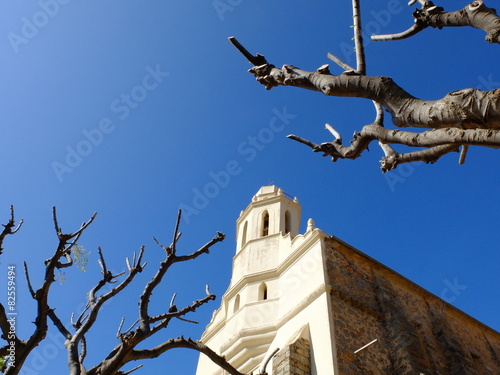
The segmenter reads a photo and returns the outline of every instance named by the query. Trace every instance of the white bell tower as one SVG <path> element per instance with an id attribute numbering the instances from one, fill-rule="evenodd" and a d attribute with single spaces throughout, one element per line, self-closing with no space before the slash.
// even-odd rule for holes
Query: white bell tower
<path id="1" fill-rule="evenodd" d="M 286 195 L 282 190 L 275 186 L 264 186 L 253 196 L 252 201 L 246 209 L 242 211 L 237 222 L 237 253 L 243 249 L 247 244 L 255 240 L 264 239 L 268 236 L 279 234 L 284 235 L 290 233 L 292 238 L 298 234 L 300 223 L 300 219 L 301 207 L 298 203 L 297 198 L 293 198 Z"/>
<path id="2" fill-rule="evenodd" d="M 287 195 L 279 188 L 275 186 L 264 186 L 254 195 L 251 202 L 246 209 L 242 211 L 236 223 L 236 236 L 237 240 L 236 253 L 233 263 L 233 276 L 231 282 L 231 286 L 239 282 L 242 277 L 252 274 L 264 273 L 277 267 L 279 260 L 280 243 L 284 240 L 290 242 L 299 232 L 301 208 L 297 199 Z"/>
<path id="3" fill-rule="evenodd" d="M 328 303 L 328 290 L 324 268 L 324 243 L 325 233 L 314 227 L 311 219 L 304 234 L 299 234 L 301 208 L 297 199 L 289 196 L 276 186 L 263 186 L 253 197 L 247 208 L 242 211 L 236 223 L 236 250 L 233 261 L 230 285 L 222 298 L 221 307 L 215 312 L 202 337 L 202 341 L 222 355 L 234 366 L 244 373 L 260 373 L 265 360 L 278 348 L 284 348 L 297 341 L 304 340 L 308 342 L 314 338 L 315 350 L 311 349 L 310 356 L 320 358 L 321 364 L 311 363 L 311 375 L 327 374 L 329 370 L 319 372 L 319 367 L 332 368 L 333 352 Z M 200 356 L 197 375 L 222 375 L 222 371 L 205 356 Z M 267 374 L 278 375 L 268 368 Z"/>

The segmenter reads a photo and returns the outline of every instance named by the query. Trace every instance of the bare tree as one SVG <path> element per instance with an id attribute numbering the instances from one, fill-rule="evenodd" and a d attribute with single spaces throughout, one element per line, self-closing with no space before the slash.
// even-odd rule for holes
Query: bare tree
<path id="1" fill-rule="evenodd" d="M 183 337 L 173 338 L 151 348 L 145 349 L 136 349 L 138 345 L 166 328 L 173 318 L 196 323 L 183 317 L 217 297 L 206 288 L 206 296 L 195 301 L 191 305 L 178 309 L 175 304 L 175 293 L 172 298 L 168 311 L 155 315 L 150 310 L 150 302 L 153 292 L 158 286 L 171 266 L 177 263 L 194 260 L 203 254 L 208 254 L 212 246 L 224 239 L 225 235 L 219 232 L 215 237 L 196 251 L 187 255 L 178 255 L 177 246 L 181 234 L 179 230 L 181 211 L 179 211 L 172 242 L 169 246 L 163 246 L 159 241 L 155 240 L 165 254 L 165 258 L 159 265 L 155 274 L 145 286 L 139 298 L 139 304 L 137 319 L 131 327 L 122 331 L 124 319 L 122 319 L 117 332 L 117 345 L 102 361 L 88 369 L 83 365 L 87 354 L 87 337 L 98 318 L 100 310 L 105 303 L 125 289 L 144 268 L 147 264 L 143 260 L 145 248 L 141 247 L 138 254 L 134 253 L 132 260 L 126 258 L 127 271 L 114 275 L 108 268 L 102 250 L 98 249 L 102 277 L 88 293 L 88 298 L 84 311 L 77 317 L 71 316 L 72 327 L 65 326 L 48 301 L 52 285 L 56 279 L 55 271 L 73 266 L 74 261 L 71 255 L 71 248 L 76 246 L 82 234 L 95 219 L 96 213 L 75 232 L 66 235 L 59 226 L 55 208 L 53 208 L 53 218 L 58 240 L 58 245 L 53 255 L 45 261 L 45 275 L 40 287 L 36 291 L 31 282 L 26 261 L 24 265 L 28 288 L 37 305 L 34 331 L 28 339 L 22 340 L 12 328 L 9 306 L 0 305 L 0 320 L 1 338 L 7 342 L 0 350 L 0 358 L 3 358 L 0 371 L 8 375 L 19 374 L 28 356 L 44 339 L 49 328 L 49 319 L 64 338 L 68 356 L 69 375 L 123 375 L 128 374 L 140 368 L 141 364 L 128 370 L 121 370 L 131 362 L 154 358 L 173 348 L 189 348 L 205 354 L 215 363 L 231 375 L 243 375 L 218 354 L 199 341 Z M 2 251 L 4 239 L 9 235 L 15 234 L 21 228 L 22 220 L 16 227 L 13 207 L 11 207 L 11 217 L 0 234 L 0 255 Z M 108 284 L 117 284 L 108 291 L 104 291 L 103 287 Z"/>
<path id="2" fill-rule="evenodd" d="M 345 70 L 341 75 L 332 75 L 328 65 L 323 65 L 313 72 L 305 71 L 291 65 L 285 65 L 280 69 L 269 63 L 263 55 L 252 56 L 234 37 L 229 38 L 232 43 L 254 66 L 249 70 L 268 90 L 277 86 L 292 86 L 320 92 L 327 96 L 350 97 L 359 97 L 373 100 L 375 105 L 376 115 L 374 122 L 363 127 L 361 131 L 355 133 L 350 145 L 346 146 L 342 144 L 342 136 L 327 123 L 326 127 L 336 139 L 332 142 L 317 144 L 294 135 L 288 137 L 311 147 L 313 151 L 331 156 L 333 161 L 340 159 L 354 159 L 360 156 L 372 141 L 377 140 L 385 155 L 381 161 L 381 169 L 385 172 L 395 168 L 400 164 L 418 161 L 433 163 L 443 155 L 461 149 L 459 162 L 464 163 L 468 145 L 500 148 L 500 89 L 485 91 L 477 89 L 465 89 L 449 93 L 440 100 L 422 100 L 415 97 L 396 84 L 390 77 L 376 77 L 366 76 L 366 67 L 363 43 L 359 0 L 353 0 L 354 40 L 358 67 L 353 68 L 334 55 L 328 53 L 328 57 Z M 457 26 L 469 26 L 483 30 L 487 33 L 486 40 L 491 43 L 500 43 L 500 18 L 494 9 L 486 7 L 482 0 L 475 1 L 459 11 L 449 12 L 429 1 L 419 0 L 421 7 L 414 12 L 414 25 L 407 30 L 396 34 L 372 36 L 373 41 L 406 39 L 429 27 L 438 28 Z M 397 127 L 409 127 L 429 129 L 421 132 L 407 131 L 385 128 L 384 123 L 384 109 L 391 115 L 393 124 Z M 398 153 L 393 149 L 392 144 L 423 148 L 410 153 Z M 410 0 L 409 6 L 415 4 L 417 0 Z"/>

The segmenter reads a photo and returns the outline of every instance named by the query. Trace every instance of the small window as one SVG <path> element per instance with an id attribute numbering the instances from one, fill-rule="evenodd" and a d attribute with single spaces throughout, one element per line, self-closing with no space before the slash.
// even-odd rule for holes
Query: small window
<path id="1" fill-rule="evenodd" d="M 268 211 L 265 211 L 263 215 L 262 228 L 262 235 L 263 237 L 268 235 L 269 233 L 269 215 Z"/>
<path id="2" fill-rule="evenodd" d="M 247 241 L 247 232 L 248 222 L 245 222 L 243 229 L 242 238 L 242 246 L 246 246 L 245 245 Z"/>
<path id="3" fill-rule="evenodd" d="M 285 213 L 285 234 L 290 233 L 291 231 L 291 216 L 289 211 L 287 210 Z"/>
<path id="4" fill-rule="evenodd" d="M 233 313 L 237 312 L 240 308 L 240 295 L 238 294 L 235 298 Z"/>
<path id="5" fill-rule="evenodd" d="M 260 301 L 267 300 L 268 298 L 268 289 L 266 284 L 264 283 L 262 283 L 259 288 L 259 299 Z"/>

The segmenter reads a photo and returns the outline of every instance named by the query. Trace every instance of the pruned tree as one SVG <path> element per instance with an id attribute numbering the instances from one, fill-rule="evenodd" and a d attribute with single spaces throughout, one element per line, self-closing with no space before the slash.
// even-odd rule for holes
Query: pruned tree
<path id="1" fill-rule="evenodd" d="M 360 156 L 372 141 L 378 141 L 385 155 L 381 161 L 381 168 L 383 172 L 396 168 L 399 164 L 420 161 L 432 163 L 451 151 L 461 151 L 459 162 L 463 164 L 469 146 L 500 147 L 500 89 L 485 91 L 467 88 L 449 93 L 440 100 L 423 100 L 415 97 L 396 84 L 390 77 L 375 77 L 366 75 L 366 65 L 362 34 L 360 0 L 353 0 L 354 39 L 357 64 L 355 69 L 329 52 L 328 56 L 345 71 L 338 75 L 331 74 L 328 64 L 323 65 L 313 72 L 300 69 L 290 64 L 278 69 L 268 62 L 263 55 L 252 56 L 233 36 L 228 39 L 254 66 L 248 71 L 269 90 L 277 86 L 292 86 L 320 92 L 327 96 L 346 97 L 357 97 L 370 99 L 375 103 L 376 114 L 374 122 L 363 127 L 361 131 L 355 133 L 349 146 L 343 146 L 341 134 L 327 123 L 326 128 L 333 134 L 334 141 L 317 144 L 292 134 L 287 137 L 313 148 L 313 152 L 320 152 L 336 161 L 340 159 L 354 159 Z M 429 1 L 419 0 L 421 7 L 414 12 L 414 25 L 407 30 L 396 34 L 371 36 L 373 41 L 406 39 L 430 27 L 435 28 L 469 26 L 484 30 L 487 42 L 500 44 L 500 19 L 495 9 L 489 8 L 481 0 L 475 1 L 458 11 L 448 12 Z M 400 128 L 407 127 L 430 129 L 423 131 L 405 131 L 387 128 L 384 119 L 384 110 L 389 113 L 395 126 Z M 393 144 L 420 148 L 413 152 L 401 153 L 394 151 Z M 409 5 L 415 4 L 418 0 L 410 0 Z"/>
<path id="2" fill-rule="evenodd" d="M 212 246 L 224 240 L 225 235 L 220 232 L 202 247 L 188 255 L 179 255 L 177 245 L 181 235 L 179 228 L 181 217 L 181 211 L 179 211 L 172 241 L 169 246 L 164 246 L 154 238 L 165 254 L 164 260 L 159 264 L 155 274 L 147 283 L 138 299 L 137 320 L 127 329 L 123 330 L 124 319 L 118 324 L 117 339 L 117 343 L 113 350 L 98 363 L 86 369 L 84 362 L 88 352 L 86 340 L 98 318 L 103 305 L 124 290 L 147 265 L 143 260 L 145 248 L 141 247 L 139 252 L 133 254 L 132 260 L 126 258 L 127 271 L 115 275 L 109 270 L 102 249 L 98 249 L 102 277 L 89 292 L 85 308 L 80 315 L 71 317 L 71 327 L 66 326 L 49 303 L 49 296 L 57 271 L 75 265 L 70 251 L 78 242 L 83 233 L 95 219 L 96 213 L 75 232 L 66 235 L 59 226 L 55 207 L 53 208 L 53 219 L 58 240 L 57 248 L 52 256 L 45 261 L 45 274 L 39 288 L 35 290 L 29 274 L 27 262 L 24 263 L 25 274 L 29 291 L 36 303 L 35 329 L 28 339 L 21 339 L 11 324 L 12 306 L 0 304 L 0 320 L 1 338 L 7 342 L 0 349 L 0 371 L 8 375 L 19 374 L 28 356 L 46 338 L 50 320 L 63 337 L 68 356 L 69 375 L 122 375 L 129 374 L 144 365 L 130 366 L 131 362 L 154 358 L 174 348 L 188 348 L 205 354 L 215 363 L 231 375 L 243 375 L 221 356 L 199 341 L 182 337 L 172 338 L 148 349 L 137 349 L 139 344 L 147 345 L 146 340 L 164 330 L 174 318 L 196 324 L 184 316 L 217 297 L 207 287 L 205 296 L 182 308 L 177 308 L 175 304 L 175 293 L 172 298 L 168 310 L 158 313 L 151 312 L 150 303 L 153 292 L 159 286 L 170 267 L 177 263 L 193 260 L 204 254 L 208 254 Z M 0 255 L 3 250 L 3 242 L 7 236 L 15 234 L 21 228 L 22 220 L 16 225 L 13 208 L 11 206 L 11 217 L 0 234 Z M 113 286 L 105 292 L 104 287 L 109 284 Z M 122 369 L 129 366 L 128 370 Z"/>

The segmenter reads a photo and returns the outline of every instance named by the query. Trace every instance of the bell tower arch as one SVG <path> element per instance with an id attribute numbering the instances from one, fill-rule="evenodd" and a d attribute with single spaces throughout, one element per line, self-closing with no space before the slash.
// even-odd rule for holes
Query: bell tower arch
<path id="1" fill-rule="evenodd" d="M 250 204 L 241 214 L 236 224 L 237 228 L 237 245 L 236 249 L 237 253 L 245 247 L 256 241 L 278 234 L 285 235 L 289 234 L 293 239 L 299 232 L 301 208 L 297 199 L 289 196 L 276 186 L 263 186 L 254 196 Z"/>

